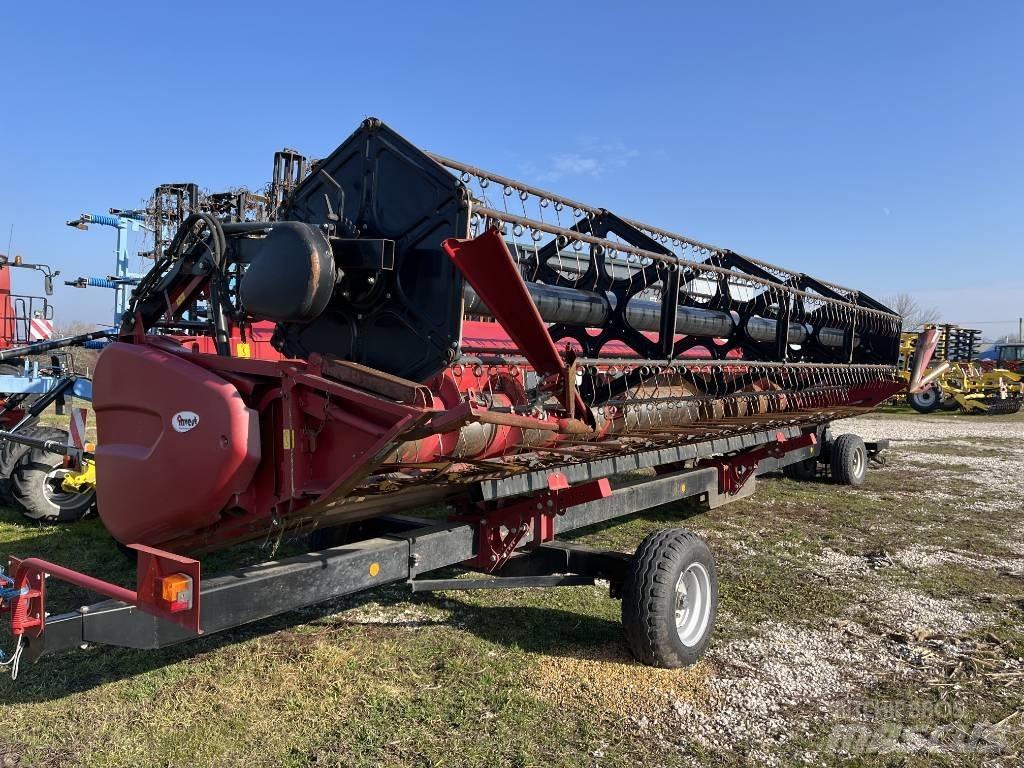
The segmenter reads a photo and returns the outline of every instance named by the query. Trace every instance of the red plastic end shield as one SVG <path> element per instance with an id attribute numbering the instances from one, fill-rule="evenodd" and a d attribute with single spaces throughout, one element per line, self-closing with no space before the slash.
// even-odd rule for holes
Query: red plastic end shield
<path id="1" fill-rule="evenodd" d="M 482 234 L 470 240 L 448 239 L 441 244 L 445 251 L 542 379 L 557 377 L 562 384 L 556 393 L 568 411 L 581 415 L 589 412 L 578 392 L 571 398 L 565 394 L 565 385 L 568 381 L 569 373 L 519 272 L 518 268 L 500 232 L 495 229 L 488 229 Z"/>

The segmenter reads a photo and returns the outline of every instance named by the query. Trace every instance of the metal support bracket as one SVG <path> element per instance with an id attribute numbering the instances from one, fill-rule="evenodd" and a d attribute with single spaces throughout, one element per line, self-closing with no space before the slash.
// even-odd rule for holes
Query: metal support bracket
<path id="1" fill-rule="evenodd" d="M 555 518 L 569 508 L 609 497 L 612 493 L 609 481 L 605 478 L 578 486 L 570 486 L 565 475 L 555 472 L 548 476 L 548 489 L 528 499 L 514 501 L 495 509 L 477 514 L 464 514 L 453 516 L 452 520 L 476 525 L 478 532 L 477 556 L 465 562 L 465 566 L 491 573 L 503 567 L 518 549 L 524 546 L 536 547 L 555 538 Z"/>
<path id="2" fill-rule="evenodd" d="M 817 444 L 817 433 L 809 432 L 794 438 L 788 438 L 780 431 L 773 441 L 759 447 L 729 457 L 704 460 L 700 465 L 717 468 L 719 476 L 718 490 L 720 494 L 734 497 L 744 491 L 744 487 L 757 473 L 759 463 L 766 458 L 781 458 L 786 454 L 797 449 Z"/>

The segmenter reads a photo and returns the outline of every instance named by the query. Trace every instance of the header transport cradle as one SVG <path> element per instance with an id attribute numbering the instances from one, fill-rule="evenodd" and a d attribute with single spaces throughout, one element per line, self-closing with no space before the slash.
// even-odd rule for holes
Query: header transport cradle
<path id="1" fill-rule="evenodd" d="M 651 535 L 632 557 L 557 543 L 555 535 L 681 498 L 696 498 L 713 507 L 753 493 L 759 474 L 780 469 L 807 480 L 826 465 L 834 481 L 860 484 L 874 446 L 849 433 L 832 439 L 829 422 L 867 411 L 906 387 L 897 370 L 901 318 L 867 295 L 598 209 L 417 148 L 378 120 L 369 118 L 330 156 L 303 169 L 260 221 L 193 211 L 156 255 L 154 267 L 136 286 L 118 335 L 99 356 L 92 388 L 98 435 L 95 456 L 99 517 L 114 539 L 139 554 L 136 589 L 114 585 L 38 559 L 11 558 L 10 614 L 18 654 L 27 659 L 88 643 L 156 648 L 389 582 L 408 582 L 414 590 L 567 585 L 607 579 L 620 599 L 629 647 L 643 662 L 671 667 L 695 662 L 708 646 L 718 601 L 714 560 L 703 540 L 677 527 Z M 241 542 L 307 533 L 318 551 L 203 579 L 197 555 Z M 60 615 L 46 615 L 44 574 L 85 587 L 110 599 Z M 272 322 L 276 360 L 233 357 L 232 341 Z M 426 579 L 427 572 L 455 564 L 487 575 L 481 579 Z M 442 522 L 407 516 L 427 504 L 446 504 L 450 517 Z M 616 477 L 641 468 L 652 475 L 617 488 Z M 923 342 L 915 369 L 920 377 L 930 344 Z"/>

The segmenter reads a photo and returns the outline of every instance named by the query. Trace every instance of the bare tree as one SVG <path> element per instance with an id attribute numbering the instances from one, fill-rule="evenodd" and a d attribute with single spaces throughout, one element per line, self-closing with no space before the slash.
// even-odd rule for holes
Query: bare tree
<path id="1" fill-rule="evenodd" d="M 54 338 L 60 338 L 88 333 L 99 330 L 99 327 L 95 324 L 77 320 L 70 321 L 56 324 L 54 331 Z"/>
<path id="2" fill-rule="evenodd" d="M 899 293 L 884 299 L 884 303 L 904 318 L 903 327 L 905 331 L 920 331 L 925 325 L 938 323 L 941 319 L 941 311 L 935 306 L 928 307 L 921 305 L 919 301 L 907 293 Z"/>
<path id="3" fill-rule="evenodd" d="M 99 351 L 79 346 L 77 347 L 70 347 L 51 353 L 45 353 L 34 358 L 43 366 L 49 365 L 55 354 L 63 365 L 71 364 L 78 374 L 91 374 L 95 367 Z M 53 338 L 62 338 L 91 332 L 98 329 L 96 325 L 80 321 L 71 321 L 57 324 L 54 329 Z"/>

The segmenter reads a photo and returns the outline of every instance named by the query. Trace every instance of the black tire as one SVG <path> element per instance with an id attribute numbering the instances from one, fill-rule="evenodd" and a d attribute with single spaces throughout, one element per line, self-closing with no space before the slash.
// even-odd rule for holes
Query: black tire
<path id="1" fill-rule="evenodd" d="M 931 413 L 938 409 L 942 404 L 943 396 L 941 389 L 937 386 L 933 386 L 920 392 L 908 394 L 907 399 L 908 404 L 916 411 L 923 414 Z"/>
<path id="2" fill-rule="evenodd" d="M 694 664 L 704 655 L 710 643 L 718 607 L 718 585 L 714 558 L 706 543 L 698 536 L 683 529 L 667 529 L 648 535 L 634 554 L 622 591 L 622 619 L 627 642 L 634 656 L 642 663 L 663 668 L 677 668 Z M 698 598 L 698 603 L 688 606 L 689 618 L 684 615 L 682 628 L 677 625 L 677 601 Z M 678 592 L 681 582 L 686 588 L 685 593 Z"/>
<path id="3" fill-rule="evenodd" d="M 818 471 L 818 462 L 817 458 L 810 458 L 808 459 L 784 466 L 782 470 L 784 476 L 790 479 L 798 481 L 812 481 L 816 479 Z"/>
<path id="4" fill-rule="evenodd" d="M 23 452 L 14 467 L 10 480 L 10 493 L 17 507 L 28 518 L 37 521 L 57 523 L 70 522 L 80 519 L 91 511 L 95 502 L 95 489 L 80 493 L 62 491 L 53 473 L 64 465 L 64 457 L 38 449 L 31 449 Z M 50 427 L 38 427 L 31 432 L 34 437 L 63 442 L 67 440 L 67 431 Z"/>
<path id="5" fill-rule="evenodd" d="M 939 407 L 941 410 L 949 412 L 956 411 L 961 409 L 960 403 L 953 396 L 942 398 Z"/>
<path id="6" fill-rule="evenodd" d="M 860 486 L 865 480 L 868 459 L 867 452 L 864 442 L 857 434 L 843 434 L 836 438 L 832 444 L 830 452 L 830 466 L 833 480 L 841 485 Z"/>
<path id="7" fill-rule="evenodd" d="M 0 446 L 0 501 L 7 506 L 15 505 L 15 501 L 11 492 L 11 477 L 18 461 L 29 451 L 30 447 L 9 441 L 4 441 Z M 35 434 L 37 419 L 34 419 L 18 431 L 23 434 Z"/>

